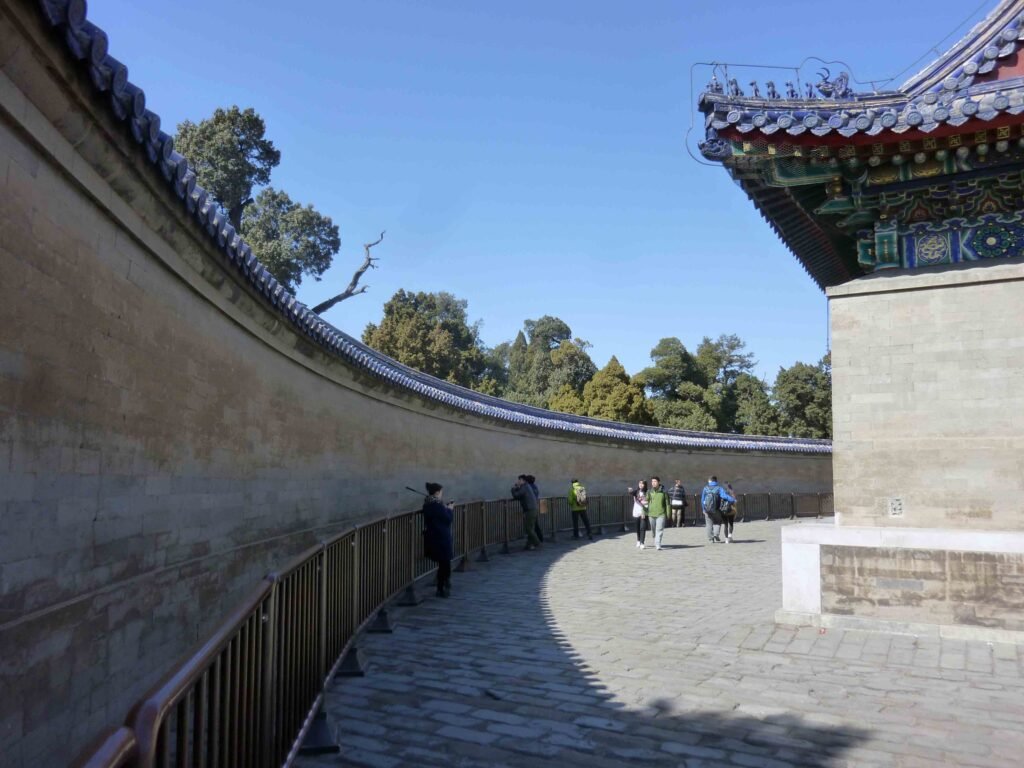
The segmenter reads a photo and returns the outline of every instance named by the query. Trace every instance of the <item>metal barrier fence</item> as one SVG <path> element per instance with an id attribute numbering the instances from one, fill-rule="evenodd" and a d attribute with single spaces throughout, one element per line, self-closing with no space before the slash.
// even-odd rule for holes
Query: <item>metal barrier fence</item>
<path id="1" fill-rule="evenodd" d="M 294 558 L 279 574 L 270 574 L 190 657 L 136 703 L 122 726 L 105 734 L 78 764 L 90 768 L 187 768 L 267 767 L 291 764 L 321 704 L 324 689 L 354 645 L 355 638 L 394 597 L 437 567 L 424 557 L 418 513 L 411 512 L 371 522 L 335 536 Z M 516 501 L 505 499 L 457 504 L 452 517 L 457 570 L 465 570 L 473 553 L 481 562 L 492 552 L 510 553 L 510 543 L 525 538 L 524 519 Z M 743 493 L 738 504 L 739 520 L 770 519 L 833 515 L 831 494 Z M 632 499 L 629 495 L 590 496 L 587 510 L 594 534 L 621 532 L 632 528 Z M 574 527 L 567 497 L 543 498 L 540 522 L 543 533 L 553 541 Z M 684 513 L 684 524 L 703 523 L 699 493 Z"/>

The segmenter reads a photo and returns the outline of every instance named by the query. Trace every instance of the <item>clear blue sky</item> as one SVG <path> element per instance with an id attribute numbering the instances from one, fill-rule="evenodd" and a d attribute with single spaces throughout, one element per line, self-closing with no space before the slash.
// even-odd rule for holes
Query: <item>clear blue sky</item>
<path id="1" fill-rule="evenodd" d="M 695 112 L 689 67 L 703 61 L 796 65 L 807 56 L 847 61 L 860 81 L 896 75 L 954 30 L 961 32 L 995 6 L 994 0 L 977 8 L 942 0 L 863 0 L 857 4 L 798 1 L 703 3 L 682 0 L 485 2 L 481 0 L 374 0 L 370 2 L 209 0 L 90 0 L 89 17 L 109 33 L 111 54 L 123 61 L 169 129 L 183 119 L 201 120 L 219 106 L 253 106 L 265 119 L 269 136 L 283 155 L 271 182 L 339 223 L 343 247 L 323 282 L 304 281 L 298 297 L 310 306 L 341 290 L 362 258 L 362 246 L 386 228 L 379 269 L 366 275 L 370 291 L 327 312 L 327 320 L 358 338 L 396 289 L 448 291 L 468 301 L 470 319 L 482 319 L 482 337 L 489 346 L 514 337 L 524 319 L 556 314 L 593 345 L 592 357 L 602 367 L 614 353 L 632 374 L 649 364 L 649 351 L 662 336 L 678 336 L 692 350 L 702 337 L 736 332 L 757 356 L 759 373 L 772 379 L 780 366 L 816 361 L 827 349 L 827 311 L 825 298 L 721 168 L 701 166 L 687 155 L 684 139 Z M 694 77 L 697 90 L 709 77 L 704 69 Z"/>

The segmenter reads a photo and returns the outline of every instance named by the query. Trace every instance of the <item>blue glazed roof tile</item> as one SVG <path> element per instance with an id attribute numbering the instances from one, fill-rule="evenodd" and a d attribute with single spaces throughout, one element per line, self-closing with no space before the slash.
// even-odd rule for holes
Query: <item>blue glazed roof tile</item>
<path id="1" fill-rule="evenodd" d="M 743 134 L 757 130 L 768 137 L 783 128 L 791 135 L 800 135 L 793 127 L 807 109 L 816 112 L 816 117 L 847 138 L 862 134 L 876 137 L 887 130 L 900 135 L 911 127 L 926 126 L 930 121 L 926 118 L 911 123 L 909 116 L 939 102 L 944 109 L 932 119 L 939 123 L 965 115 L 989 122 L 1001 113 L 1018 114 L 1009 110 L 1021 100 L 1024 80 L 1017 76 L 1004 81 L 977 82 L 977 76 L 991 72 L 1003 61 L 1017 54 L 1024 39 L 1024 0 L 1004 0 L 993 13 L 946 53 L 895 91 L 868 94 L 846 93 L 836 99 L 826 96 L 801 99 L 772 99 L 724 93 L 719 85 L 701 95 L 699 105 L 710 119 L 710 125 L 718 131 L 730 125 Z M 831 118 L 844 113 L 849 116 L 845 126 L 837 125 Z M 754 121 L 748 116 L 768 111 L 768 120 Z M 979 95 L 984 97 L 987 107 L 970 106 Z M 815 119 L 809 125 L 804 117 L 803 125 L 814 130 L 817 124 Z M 875 112 L 882 112 L 882 121 L 880 125 Z M 827 135 L 815 130 L 815 135 Z"/>

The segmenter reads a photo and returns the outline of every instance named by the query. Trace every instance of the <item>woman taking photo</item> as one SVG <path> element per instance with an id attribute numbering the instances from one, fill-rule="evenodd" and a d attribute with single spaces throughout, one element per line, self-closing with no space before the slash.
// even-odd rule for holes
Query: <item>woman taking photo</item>
<path id="1" fill-rule="evenodd" d="M 451 562 L 454 554 L 453 549 L 452 527 L 453 513 L 451 502 L 447 506 L 442 502 L 443 488 L 439 483 L 426 482 L 427 497 L 424 502 L 422 512 L 424 520 L 424 555 L 438 564 L 436 596 L 446 598 L 450 596 Z"/>

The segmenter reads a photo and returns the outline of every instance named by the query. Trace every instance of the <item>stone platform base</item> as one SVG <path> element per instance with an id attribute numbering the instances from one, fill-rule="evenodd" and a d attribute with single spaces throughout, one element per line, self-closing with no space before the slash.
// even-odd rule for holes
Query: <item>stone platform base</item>
<path id="1" fill-rule="evenodd" d="M 1024 644 L 1024 532 L 955 530 L 838 526 L 831 522 L 809 522 L 787 527 L 782 532 L 783 607 L 776 615 L 777 623 L 885 631 L 957 639 Z"/>

